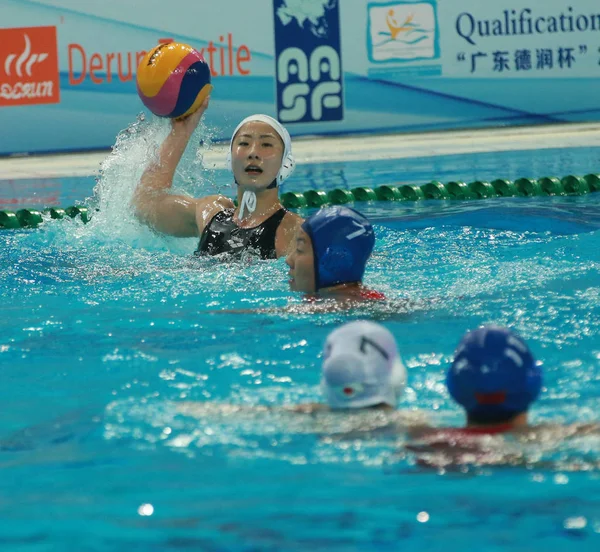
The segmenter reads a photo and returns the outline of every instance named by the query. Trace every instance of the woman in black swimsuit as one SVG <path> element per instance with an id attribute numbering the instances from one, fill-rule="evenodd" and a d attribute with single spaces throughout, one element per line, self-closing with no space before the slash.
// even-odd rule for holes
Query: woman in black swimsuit
<path id="1" fill-rule="evenodd" d="M 254 115 L 245 119 L 238 125 L 231 142 L 228 161 L 238 188 L 238 208 L 222 194 L 196 198 L 170 193 L 175 171 L 192 135 L 208 105 L 208 98 L 197 111 L 183 120 L 172 120 L 172 130 L 160 147 L 158 160 L 146 169 L 136 190 L 133 202 L 138 219 L 162 233 L 180 237 L 201 237 L 196 255 L 216 255 L 222 253 L 238 254 L 249 251 L 264 259 L 277 258 L 286 255 L 295 235 L 296 229 L 302 222 L 302 218 L 282 208 L 278 195 L 278 186 L 292 173 L 294 166 L 289 135 L 281 124 L 267 115 Z"/>

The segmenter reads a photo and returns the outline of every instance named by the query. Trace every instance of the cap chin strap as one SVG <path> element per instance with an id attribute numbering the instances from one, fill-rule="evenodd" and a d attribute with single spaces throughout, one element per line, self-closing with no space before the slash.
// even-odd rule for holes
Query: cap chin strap
<path id="1" fill-rule="evenodd" d="M 256 209 L 257 201 L 256 193 L 251 190 L 244 191 L 240 204 L 239 217 L 242 220 L 245 216 L 247 210 L 248 216 L 252 215 Z"/>

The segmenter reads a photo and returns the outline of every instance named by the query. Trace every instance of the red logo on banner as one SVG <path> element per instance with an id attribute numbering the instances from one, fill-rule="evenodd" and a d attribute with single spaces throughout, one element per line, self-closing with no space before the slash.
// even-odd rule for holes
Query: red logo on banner
<path id="1" fill-rule="evenodd" d="M 0 29 L 0 42 L 2 49 L 0 56 L 0 106 L 8 106 L 59 103 L 60 96 L 56 27 L 29 27 L 23 28 Z"/>

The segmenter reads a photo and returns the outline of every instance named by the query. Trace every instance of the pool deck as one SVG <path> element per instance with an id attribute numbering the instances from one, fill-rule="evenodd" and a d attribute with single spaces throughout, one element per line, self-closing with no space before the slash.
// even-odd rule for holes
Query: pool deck
<path id="1" fill-rule="evenodd" d="M 294 152 L 298 163 L 320 163 L 346 161 L 395 159 L 481 152 L 600 146 L 600 123 L 569 124 L 419 133 L 406 134 L 358 135 L 339 137 L 311 137 L 294 139 Z M 30 155 L 0 158 L 0 180 L 36 178 L 48 178 L 64 176 L 90 176 L 96 174 L 102 162 L 111 151 L 103 151 L 49 155 Z M 225 144 L 218 144 L 205 157 L 205 163 L 212 168 L 225 168 Z"/>

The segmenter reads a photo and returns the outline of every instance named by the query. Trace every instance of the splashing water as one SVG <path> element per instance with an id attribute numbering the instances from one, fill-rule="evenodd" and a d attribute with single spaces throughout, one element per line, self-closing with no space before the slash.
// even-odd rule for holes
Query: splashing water
<path id="1" fill-rule="evenodd" d="M 136 247 L 167 249 L 179 252 L 188 252 L 192 250 L 191 240 L 174 239 L 159 235 L 137 221 L 131 202 L 134 192 L 146 168 L 157 160 L 160 146 L 171 130 L 170 120 L 156 117 L 148 118 L 141 113 L 136 120 L 118 135 L 112 151 L 102 163 L 92 197 L 85 201 L 92 211 L 93 218 L 87 226 L 79 231 L 80 236 L 88 235 L 102 243 L 120 241 Z M 214 130 L 201 123 L 193 134 L 176 171 L 172 188 L 175 193 L 197 197 L 219 192 L 225 187 L 215 184 L 215 173 L 204 166 L 204 154 L 211 149 Z"/>

